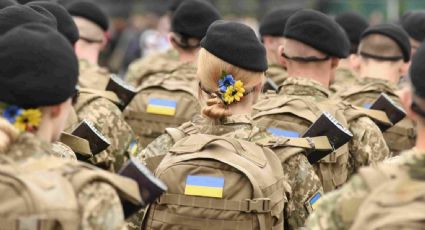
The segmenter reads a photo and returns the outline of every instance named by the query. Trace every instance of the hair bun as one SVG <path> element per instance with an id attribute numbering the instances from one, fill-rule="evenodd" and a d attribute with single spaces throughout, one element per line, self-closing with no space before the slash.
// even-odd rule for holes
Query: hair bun
<path id="1" fill-rule="evenodd" d="M 230 116 L 232 115 L 232 113 L 227 107 L 224 103 L 223 101 L 218 98 L 212 98 L 207 100 L 207 106 L 202 110 L 202 114 L 207 117 L 211 119 L 218 119 Z"/>

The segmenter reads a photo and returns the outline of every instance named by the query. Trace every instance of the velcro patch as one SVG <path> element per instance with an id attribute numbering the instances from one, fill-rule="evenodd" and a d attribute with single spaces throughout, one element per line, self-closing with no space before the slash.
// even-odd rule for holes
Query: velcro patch
<path id="1" fill-rule="evenodd" d="M 149 113 L 161 115 L 172 116 L 174 116 L 176 112 L 177 102 L 174 100 L 165 99 L 153 98 L 149 98 L 148 102 L 147 111 Z"/>
<path id="2" fill-rule="evenodd" d="M 363 106 L 363 108 L 368 109 L 370 109 L 372 105 L 371 103 L 364 103 Z"/>
<path id="3" fill-rule="evenodd" d="M 186 181 L 185 190 L 184 194 L 186 195 L 207 197 L 222 198 L 223 196 L 224 182 L 224 178 L 222 177 L 204 176 L 188 175 Z"/>
<path id="4" fill-rule="evenodd" d="M 309 212 L 313 212 L 317 207 L 320 202 L 319 201 L 322 197 L 322 196 L 321 192 L 317 192 L 310 198 L 309 198 L 305 205 L 306 205 L 306 207 Z"/>
<path id="5" fill-rule="evenodd" d="M 290 137 L 295 138 L 299 138 L 300 136 L 301 135 L 297 132 L 288 130 L 285 130 L 277 128 L 268 128 L 267 131 L 273 135 L 276 136 Z"/>

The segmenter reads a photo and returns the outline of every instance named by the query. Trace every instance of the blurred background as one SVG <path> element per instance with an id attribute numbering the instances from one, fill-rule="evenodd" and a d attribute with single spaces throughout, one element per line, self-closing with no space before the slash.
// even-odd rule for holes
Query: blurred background
<path id="1" fill-rule="evenodd" d="M 108 46 L 102 54 L 101 64 L 108 67 L 111 71 L 123 75 L 126 71 L 130 63 L 134 60 L 152 53 L 165 51 L 169 46 L 167 36 L 169 29 L 169 23 L 170 17 L 167 12 L 175 0 L 90 0 L 97 3 L 109 14 L 111 23 L 109 34 L 110 41 Z M 231 19 L 246 23 L 257 30 L 258 22 L 265 13 L 269 10 L 280 6 L 284 6 L 290 8 L 309 8 L 316 9 L 333 16 L 346 11 L 354 11 L 362 14 L 368 18 L 371 24 L 378 24 L 386 21 L 395 22 L 406 12 L 412 10 L 425 9 L 425 0 L 204 0 L 209 1 L 217 7 L 226 19 Z M 66 4 L 73 0 L 58 0 Z"/>

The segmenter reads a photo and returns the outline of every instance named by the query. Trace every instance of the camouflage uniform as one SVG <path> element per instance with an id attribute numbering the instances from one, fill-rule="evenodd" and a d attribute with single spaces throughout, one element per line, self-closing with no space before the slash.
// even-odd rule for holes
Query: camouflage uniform
<path id="1" fill-rule="evenodd" d="M 158 73 L 168 73 L 172 71 L 180 64 L 178 51 L 174 49 L 170 49 L 164 53 L 154 54 L 135 61 L 129 66 L 125 79 L 128 83 L 136 87 L 140 86 L 146 77 Z"/>
<path id="2" fill-rule="evenodd" d="M 290 187 L 288 190 L 288 202 L 285 208 L 285 223 L 288 225 L 286 229 L 296 229 L 304 225 L 305 220 L 308 216 L 310 211 L 305 205 L 308 200 L 315 195 L 323 192 L 319 178 L 316 176 L 312 167 L 301 150 L 300 153 L 292 156 L 282 163 L 284 171 L 287 176 L 287 181 Z M 179 129 L 187 130 L 189 134 L 201 133 L 228 137 L 252 141 L 259 141 L 272 135 L 252 125 L 249 115 L 234 115 L 213 124 L 210 120 L 199 117 L 195 118 L 193 122 L 184 124 Z M 173 138 L 168 134 L 163 134 L 144 149 L 138 157 L 143 163 L 150 158 L 155 158 L 162 155 L 165 155 L 174 144 Z M 274 148 L 273 151 L 280 157 L 284 157 L 284 152 L 288 147 Z"/>
<path id="3" fill-rule="evenodd" d="M 397 86 L 388 81 L 382 79 L 368 78 L 363 78 L 356 81 L 356 86 L 339 93 L 338 95 L 343 100 L 354 105 L 363 107 L 367 107 L 377 100 L 381 93 L 385 93 L 394 101 L 397 106 L 401 106 L 401 102 L 399 97 L 396 92 L 397 90 Z M 384 137 L 390 149 L 394 154 L 398 154 L 402 151 L 410 149 L 414 146 L 416 137 L 415 125 L 413 121 L 407 118 L 404 118 L 388 130 L 384 132 Z"/>
<path id="4" fill-rule="evenodd" d="M 281 67 L 282 66 L 275 64 L 273 64 L 268 66 L 268 71 L 267 69 L 266 76 L 268 77 L 277 85 L 281 85 L 287 77 L 288 75 L 285 69 Z"/>
<path id="5" fill-rule="evenodd" d="M 309 218 L 306 225 L 306 229 L 316 229 L 337 230 L 350 229 L 357 217 L 362 211 L 362 206 L 374 189 L 382 186 L 377 186 L 374 188 L 370 188 L 362 177 L 358 175 L 354 175 L 351 179 L 343 188 L 328 194 L 320 201 L 316 210 Z M 411 178 L 423 178 L 419 181 L 423 183 L 424 174 L 423 167 L 425 163 L 425 156 L 423 151 L 421 152 L 413 149 L 403 153 L 397 160 L 390 163 L 382 163 L 382 165 L 399 171 L 407 171 Z M 408 181 L 407 180 L 405 186 L 407 186 Z M 407 197 L 408 193 L 403 195 Z"/>
<path id="6" fill-rule="evenodd" d="M 351 87 L 353 84 L 357 82 L 357 77 L 355 73 L 351 70 L 347 68 L 344 68 L 340 67 L 336 69 L 334 79 L 330 86 L 330 90 L 334 93 L 340 92 L 347 88 L 347 87 Z"/>
<path id="7" fill-rule="evenodd" d="M 124 162 L 126 162 L 128 158 L 128 150 L 131 144 L 135 142 L 137 143 L 135 136 L 130 126 L 125 121 L 121 110 L 110 100 L 100 96 L 96 96 L 88 92 L 80 92 L 80 95 L 75 106 L 76 113 L 79 121 L 86 120 L 91 121 L 98 130 L 110 141 L 111 145 L 103 152 L 95 156 L 94 163 L 97 165 L 114 172 L 120 169 Z"/>
<path id="8" fill-rule="evenodd" d="M 77 195 L 77 199 L 81 212 L 81 224 L 80 229 L 112 229 L 116 230 L 125 228 L 124 221 L 124 215 L 117 191 L 110 185 L 102 182 L 94 182 L 83 187 Z M 56 152 L 52 151 L 52 147 L 49 143 L 43 142 L 30 133 L 22 133 L 10 144 L 5 152 L 0 152 L 17 163 L 24 161 L 29 158 L 46 156 L 44 155 L 59 156 Z M 0 132 L 4 132 L 1 129 Z"/>
<path id="9" fill-rule="evenodd" d="M 79 62 L 80 75 L 79 78 L 79 86 L 83 88 L 88 88 L 100 90 L 105 90 L 109 81 L 110 77 L 110 74 L 108 70 L 97 65 L 94 65 L 83 59 L 80 59 Z"/>

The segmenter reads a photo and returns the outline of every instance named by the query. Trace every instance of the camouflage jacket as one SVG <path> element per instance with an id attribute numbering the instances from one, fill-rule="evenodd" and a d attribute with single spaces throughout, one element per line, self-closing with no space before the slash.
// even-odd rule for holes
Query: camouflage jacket
<path id="1" fill-rule="evenodd" d="M 284 69 L 280 66 L 276 64 L 273 64 L 268 66 L 268 69 L 266 73 L 266 76 L 270 78 L 276 85 L 280 85 L 284 82 L 288 75 L 285 69 Z"/>
<path id="2" fill-rule="evenodd" d="M 369 207 L 370 197 L 375 191 L 383 186 L 391 186 L 388 184 L 384 184 L 380 187 L 378 183 L 375 187 L 369 186 L 364 177 L 355 174 L 346 185 L 339 190 L 333 192 L 326 195 L 320 202 L 316 210 L 308 219 L 305 229 L 322 230 L 338 230 L 351 229 L 358 219 L 360 214 L 365 212 L 365 208 Z M 425 176 L 424 168 L 425 160 L 425 156 L 424 151 L 420 151 L 413 149 L 403 153 L 400 157 L 390 162 L 381 163 L 380 166 L 384 166 L 388 171 L 390 170 L 399 175 L 402 171 L 407 173 L 409 179 L 400 178 L 406 182 L 402 185 L 407 187 L 410 180 L 418 182 L 423 184 Z M 402 196 L 409 197 L 407 189 Z M 378 169 L 372 166 L 365 169 Z M 397 206 L 403 205 L 403 203 L 398 203 Z M 395 180 L 395 177 L 387 181 Z M 391 201 L 395 207 L 395 201 Z M 386 217 L 384 213 L 381 219 Z M 380 217 L 377 214 L 375 218 Z M 414 210 L 408 210 L 414 212 Z"/>
<path id="3" fill-rule="evenodd" d="M 290 188 L 287 192 L 288 202 L 285 208 L 285 217 L 286 229 L 296 229 L 304 225 L 304 223 L 312 208 L 307 204 L 310 199 L 316 195 L 320 196 L 323 192 L 320 181 L 304 154 L 301 150 L 300 153 L 286 159 L 282 164 Z M 246 115 L 235 115 L 219 121 L 213 122 L 210 120 L 199 117 L 195 118 L 192 122 L 182 125 L 179 129 L 190 134 L 197 133 L 205 133 L 214 135 L 223 136 L 252 141 L 259 141 L 272 135 L 254 126 L 251 121 L 250 116 Z M 149 161 L 149 158 L 156 158 L 167 153 L 170 148 L 174 145 L 174 139 L 168 134 L 164 134 L 155 140 L 137 157 L 143 162 Z M 279 157 L 283 158 L 286 150 L 293 147 L 278 147 L 272 149 Z"/>
<path id="4" fill-rule="evenodd" d="M 180 64 L 178 52 L 174 49 L 170 49 L 164 53 L 154 54 L 137 60 L 130 64 L 128 71 L 126 75 L 125 80 L 130 84 L 136 87 L 140 86 L 146 77 L 158 73 L 170 73 Z"/>
<path id="5" fill-rule="evenodd" d="M 330 90 L 334 93 L 342 92 L 344 90 L 348 87 L 350 87 L 357 82 L 357 75 L 351 70 L 347 68 L 342 68 L 340 67 L 336 69 L 334 79 L 330 86 Z"/>
<path id="6" fill-rule="evenodd" d="M 80 208 L 80 214 L 81 220 L 80 225 L 80 229 L 112 229 L 116 230 L 125 228 L 124 215 L 119 197 L 115 189 L 111 185 L 101 182 L 94 182 L 83 187 L 77 194 L 77 201 Z M 12 143 L 10 143 L 6 151 L 0 153 L 8 157 L 17 163 L 24 161 L 27 159 L 37 157 L 41 157 L 46 155 L 63 157 L 62 155 L 52 150 L 53 148 L 50 144 L 40 140 L 30 133 L 20 133 Z"/>
<path id="7" fill-rule="evenodd" d="M 100 90 L 105 90 L 106 88 L 110 78 L 110 74 L 108 70 L 97 65 L 94 65 L 83 59 L 79 59 L 79 66 L 80 72 L 79 81 L 78 83 L 81 88 L 88 88 Z"/>
<path id="8" fill-rule="evenodd" d="M 353 137 L 349 143 L 349 151 L 351 155 L 351 168 L 353 173 L 357 171 L 360 167 L 379 162 L 389 157 L 390 153 L 383 136 L 377 125 L 367 116 L 362 116 L 349 122 L 347 128 L 352 132 Z M 311 80 L 300 78 L 290 78 L 283 84 L 280 94 L 286 96 L 300 96 L 308 98 L 313 98 L 315 102 L 318 102 L 327 100 L 331 94 L 329 90 L 325 88 L 317 82 Z M 347 106 L 346 111 L 350 110 L 350 106 Z M 343 106 L 344 102 L 339 104 Z"/>
<path id="9" fill-rule="evenodd" d="M 94 93 L 81 91 L 74 108 L 78 118 L 78 121 L 87 120 L 93 123 L 96 128 L 110 141 L 110 146 L 103 152 L 95 156 L 93 160 L 95 164 L 112 172 L 115 172 L 120 169 L 124 162 L 126 162 L 130 153 L 129 149 L 133 144 L 137 145 L 137 141 L 131 127 L 126 122 L 121 111 L 115 103 L 109 99 L 105 98 Z"/>
<path id="10" fill-rule="evenodd" d="M 385 80 L 372 78 L 364 78 L 357 80 L 355 86 L 351 87 L 351 88 L 339 93 L 338 96 L 343 100 L 354 105 L 367 108 L 369 107 L 377 100 L 381 93 L 385 93 L 392 99 L 396 106 L 401 107 L 401 102 L 397 92 L 397 85 Z M 391 151 L 396 155 L 405 150 L 411 149 L 414 146 L 416 137 L 416 126 L 412 120 L 406 117 L 385 132 L 384 133 L 384 137 Z"/>

